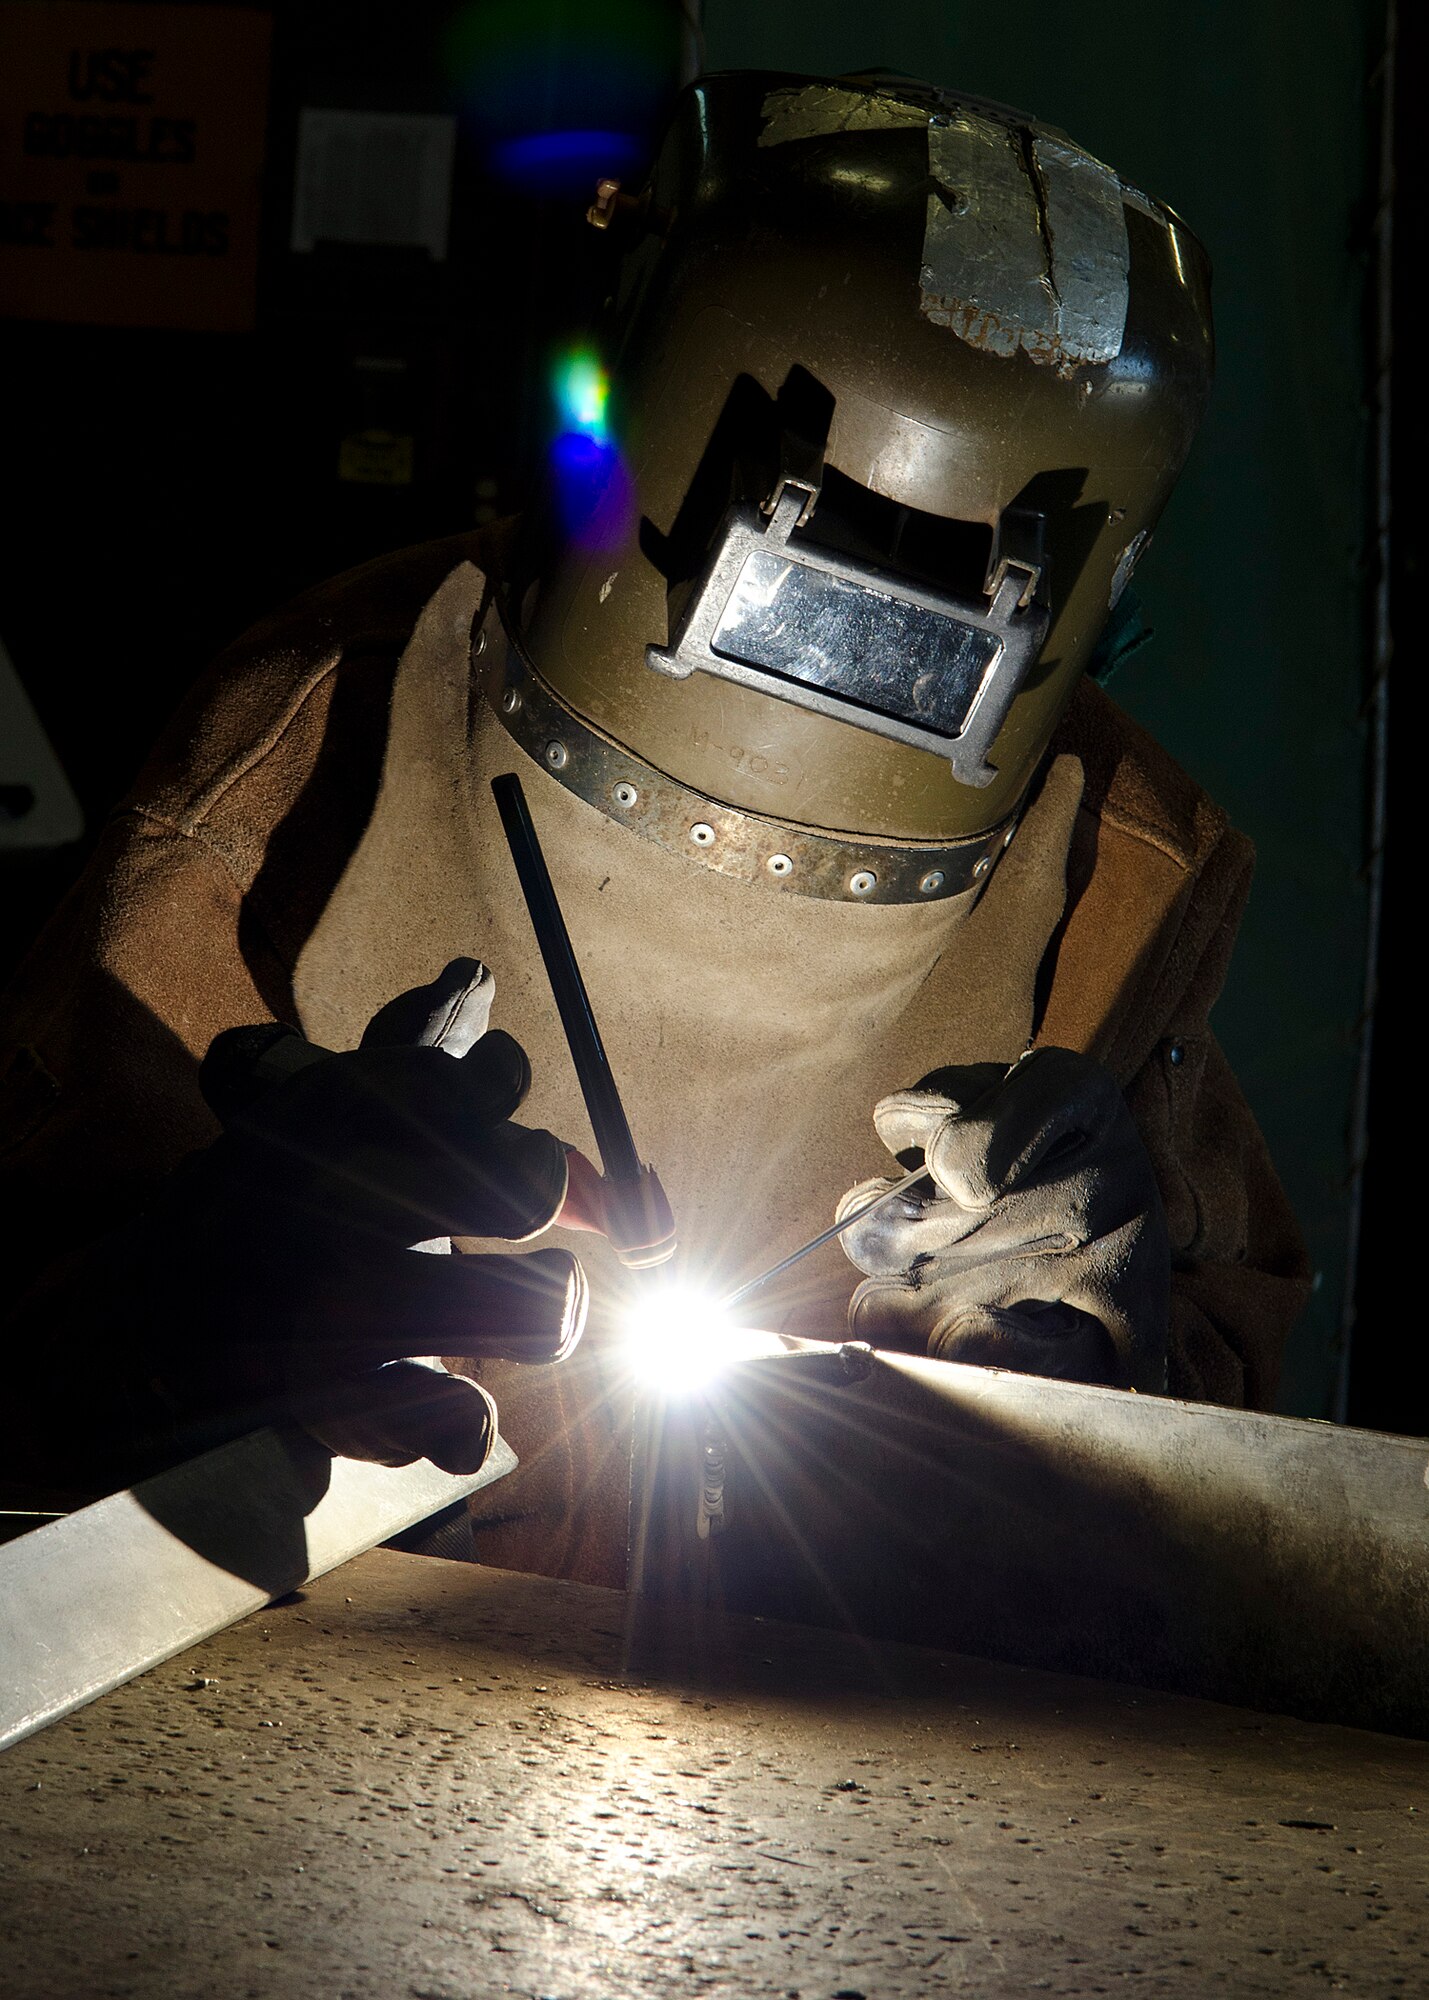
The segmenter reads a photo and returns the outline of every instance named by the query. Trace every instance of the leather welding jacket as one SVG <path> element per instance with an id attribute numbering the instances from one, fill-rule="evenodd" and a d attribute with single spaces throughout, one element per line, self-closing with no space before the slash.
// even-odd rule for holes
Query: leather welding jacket
<path id="1" fill-rule="evenodd" d="M 591 1150 L 591 1135 L 488 789 L 491 774 L 520 770 L 640 1145 L 672 1194 L 687 1269 L 731 1285 L 824 1226 L 847 1186 L 888 1166 L 870 1125 L 874 1101 L 942 1063 L 1015 1059 L 1031 1041 L 1091 1051 L 1122 1084 L 1156 1169 L 1174 1246 L 1170 1392 L 1223 1405 L 1271 1406 L 1285 1339 L 1308 1291 L 1304 1249 L 1258 1130 L 1208 1026 L 1249 884 L 1252 850 L 1203 792 L 1092 683 L 1075 695 L 1016 835 L 979 900 L 869 907 L 794 897 L 663 851 L 574 797 L 507 738 L 483 687 L 501 643 L 484 570 L 500 565 L 499 540 L 475 535 L 401 552 L 316 589 L 232 646 L 182 708 L 12 989 L 0 1021 L 0 1169 L 20 1285 L 17 1342 L 62 1345 L 78 1310 L 68 1274 L 94 1235 L 142 1209 L 162 1175 L 215 1131 L 196 1084 L 198 1061 L 220 1029 L 278 1018 L 327 1047 L 353 1046 L 375 1008 L 460 954 L 482 957 L 497 974 L 495 1021 L 528 1047 L 536 1081 L 522 1117 Z M 613 1392 L 608 1331 L 598 1310 L 578 1356 L 557 1369 L 483 1368 L 523 1467 L 483 1495 L 482 1559 L 606 1582 L 622 1580 L 628 1415 Z M 855 1275 L 835 1244 L 801 1267 L 795 1290 L 760 1302 L 763 1323 L 837 1340 Z M 603 1241 L 559 1234 L 587 1261 L 597 1307 L 621 1282 Z"/>

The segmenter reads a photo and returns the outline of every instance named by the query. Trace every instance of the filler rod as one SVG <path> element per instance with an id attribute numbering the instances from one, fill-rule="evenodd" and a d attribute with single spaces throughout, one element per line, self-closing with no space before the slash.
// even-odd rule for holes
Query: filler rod
<path id="1" fill-rule="evenodd" d="M 675 1249 L 675 1225 L 657 1175 L 641 1162 L 518 775 L 511 773 L 493 778 L 491 788 L 559 1013 L 600 1155 L 608 1196 L 605 1230 L 622 1262 L 634 1269 L 666 1262 Z"/>
<path id="2" fill-rule="evenodd" d="M 739 1303 L 812 1252 L 843 1233 L 874 1210 L 894 1197 L 907 1192 L 920 1180 L 930 1179 L 926 1167 L 920 1164 L 871 1198 L 849 1214 L 722 1299 L 719 1304 L 726 1309 Z"/>

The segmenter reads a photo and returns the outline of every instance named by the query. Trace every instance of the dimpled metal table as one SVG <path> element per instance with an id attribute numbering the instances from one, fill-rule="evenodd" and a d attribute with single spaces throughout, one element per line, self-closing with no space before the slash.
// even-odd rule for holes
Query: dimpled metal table
<path id="1" fill-rule="evenodd" d="M 692 1994 L 839 1996 L 1182 1994 L 1416 1995 L 1429 1990 L 1426 1884 L 1429 1750 L 1413 1741 L 792 1626 L 736 1618 L 680 1669 L 622 1672 L 625 1599 L 613 1592 L 380 1550 L 350 1564 L 16 1746 L 0 1760 L 0 1993 L 32 2000 L 97 2000 L 97 1996 L 351 1996 L 353 2000 L 468 2000 L 503 1993 L 580 2000 Z"/>

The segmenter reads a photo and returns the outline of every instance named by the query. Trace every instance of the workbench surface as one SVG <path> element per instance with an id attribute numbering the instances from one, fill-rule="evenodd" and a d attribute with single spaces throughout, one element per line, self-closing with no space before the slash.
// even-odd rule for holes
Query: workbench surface
<path id="1" fill-rule="evenodd" d="M 870 1647 L 803 1629 L 744 1622 L 704 1686 L 670 1673 L 622 1677 L 619 1594 L 378 1551 L 0 1756 L 0 1993 L 30 2000 L 297 1995 L 312 2000 L 471 2000 L 504 1993 L 579 2000 L 696 1994 L 883 2000 L 940 1994 L 1422 1995 L 1429 1991 L 1429 1750 L 1424 1745 L 901 1647 Z"/>

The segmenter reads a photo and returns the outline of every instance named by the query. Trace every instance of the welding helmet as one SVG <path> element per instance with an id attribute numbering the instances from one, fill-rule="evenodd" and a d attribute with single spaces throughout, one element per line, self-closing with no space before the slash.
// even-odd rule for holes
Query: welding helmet
<path id="1" fill-rule="evenodd" d="M 650 840 L 781 892 L 896 903 L 955 895 L 984 881 L 1009 835 L 1062 713 L 1177 478 L 1208 395 L 1212 360 L 1208 259 L 1183 222 L 1054 129 L 1006 108 L 903 79 L 746 72 L 706 77 L 686 91 L 647 185 L 636 194 L 604 183 L 591 217 L 623 242 L 604 348 L 570 396 L 549 503 L 537 511 L 501 607 L 510 640 L 495 697 L 508 729 L 564 783 Z"/>

